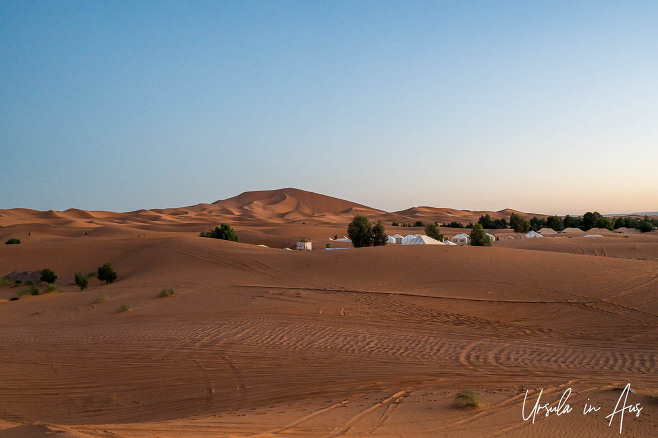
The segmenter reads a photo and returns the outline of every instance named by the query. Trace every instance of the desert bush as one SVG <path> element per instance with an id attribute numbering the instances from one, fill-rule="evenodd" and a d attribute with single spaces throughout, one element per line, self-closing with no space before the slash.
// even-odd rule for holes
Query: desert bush
<path id="1" fill-rule="evenodd" d="M 480 397 L 476 392 L 469 390 L 462 390 L 455 395 L 454 400 L 455 404 L 460 407 L 472 407 L 476 408 L 482 405 Z"/>
<path id="2" fill-rule="evenodd" d="M 41 271 L 41 275 L 40 280 L 43 282 L 50 283 L 54 283 L 57 279 L 58 277 L 52 270 L 45 268 Z"/>
<path id="3" fill-rule="evenodd" d="M 330 243 L 326 243 L 325 248 L 331 248 L 331 244 Z"/>
<path id="4" fill-rule="evenodd" d="M 651 221 L 647 220 L 643 221 L 642 221 L 639 226 L 639 230 L 644 233 L 644 232 L 648 232 L 652 231 L 653 227 L 653 225 Z"/>
<path id="5" fill-rule="evenodd" d="M 426 235 L 439 241 L 443 241 L 444 237 L 440 232 L 438 225 L 434 224 L 427 224 L 425 227 L 425 231 Z"/>
<path id="6" fill-rule="evenodd" d="M 418 220 L 413 223 L 414 228 L 415 227 L 424 227 L 425 225 L 423 221 Z"/>
<path id="7" fill-rule="evenodd" d="M 485 233 L 484 229 L 480 223 L 475 223 L 470 234 L 470 241 L 472 246 L 491 246 L 491 241 L 489 236 Z"/>
<path id="8" fill-rule="evenodd" d="M 399 223 L 397 222 L 392 222 L 392 226 L 399 226 Z"/>
<path id="9" fill-rule="evenodd" d="M 109 297 L 106 295 L 101 295 L 103 296 L 99 296 L 94 302 L 95 304 L 99 304 L 108 300 L 109 300 Z"/>
<path id="10" fill-rule="evenodd" d="M 204 237 L 213 238 L 232 241 L 238 242 L 239 238 L 237 234 L 233 228 L 229 225 L 223 222 L 220 226 L 210 230 L 207 232 L 201 232 L 199 237 Z"/>
<path id="11" fill-rule="evenodd" d="M 113 269 L 110 263 L 106 263 L 97 269 L 97 276 L 99 280 L 104 281 L 108 284 L 112 283 L 116 280 L 117 276 L 116 272 Z"/>
<path id="12" fill-rule="evenodd" d="M 511 214 L 509 225 L 515 232 L 526 233 L 530 230 L 530 222 L 521 216 L 514 213 Z"/>
<path id="13" fill-rule="evenodd" d="M 62 286 L 60 286 L 56 284 L 48 284 L 44 292 L 45 293 L 51 293 L 58 292 L 58 293 L 63 291 L 61 287 Z"/>
<path id="14" fill-rule="evenodd" d="M 11 238 L 6 241 L 7 246 L 8 245 L 15 244 L 21 244 L 21 240 L 16 238 Z"/>
<path id="15" fill-rule="evenodd" d="M 20 298 L 27 295 L 39 295 L 39 289 L 37 285 L 35 284 L 31 284 L 27 287 L 22 289 L 17 292 L 17 297 Z"/>
<path id="16" fill-rule="evenodd" d="M 15 281 L 9 278 L 5 277 L 0 277 L 0 286 L 12 286 L 16 284 Z"/>
<path id="17" fill-rule="evenodd" d="M 372 224 L 366 216 L 358 215 L 353 220 L 348 226 L 348 236 L 351 240 L 354 247 L 365 247 L 372 246 L 373 236 Z"/>
<path id="18" fill-rule="evenodd" d="M 119 312 L 128 312 L 133 310 L 133 309 L 130 305 L 126 304 L 124 304 L 119 307 Z"/>
<path id="19" fill-rule="evenodd" d="M 177 295 L 177 294 L 173 288 L 166 288 L 162 289 L 159 295 L 159 297 L 171 297 Z"/>
<path id="20" fill-rule="evenodd" d="M 373 226 L 372 231 L 373 235 L 372 242 L 373 246 L 385 246 L 388 242 L 388 237 L 386 234 L 385 229 L 380 220 Z"/>
<path id="21" fill-rule="evenodd" d="M 88 287 L 89 281 L 89 277 L 81 274 L 83 273 L 79 272 L 78 271 L 75 275 L 75 284 L 81 289 L 79 290 L 84 290 Z"/>

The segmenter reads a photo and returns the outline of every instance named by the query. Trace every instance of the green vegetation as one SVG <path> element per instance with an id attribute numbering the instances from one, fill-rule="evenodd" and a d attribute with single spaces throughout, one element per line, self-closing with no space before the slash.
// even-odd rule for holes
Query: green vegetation
<path id="1" fill-rule="evenodd" d="M 486 229 L 502 229 L 507 228 L 507 221 L 504 219 L 492 219 L 489 214 L 479 217 L 478 223 L 482 225 Z"/>
<path id="2" fill-rule="evenodd" d="M 425 227 L 425 231 L 426 235 L 430 237 L 439 241 L 443 241 L 444 240 L 444 236 L 440 233 L 440 230 L 437 224 L 427 224 Z"/>
<path id="3" fill-rule="evenodd" d="M 130 305 L 126 304 L 124 304 L 119 307 L 119 312 L 128 312 L 133 310 L 133 309 Z"/>
<path id="4" fill-rule="evenodd" d="M 54 283 L 57 279 L 58 278 L 52 270 L 46 268 L 41 271 L 40 281 L 44 282 L 49 283 Z"/>
<path id="5" fill-rule="evenodd" d="M 645 220 L 641 222 L 638 229 L 642 232 L 648 232 L 652 231 L 653 227 L 653 226 L 652 222 L 648 220 Z"/>
<path id="6" fill-rule="evenodd" d="M 75 274 L 75 279 L 74 281 L 76 285 L 81 289 L 79 290 L 84 290 L 88 288 L 89 280 L 88 276 L 83 275 L 80 271 Z"/>
<path id="7" fill-rule="evenodd" d="M 325 248 L 331 248 L 331 244 L 330 243 L 326 243 Z"/>
<path id="8" fill-rule="evenodd" d="M 210 230 L 207 232 L 201 232 L 199 237 L 205 237 L 239 242 L 239 237 L 231 226 L 223 222 L 220 226 Z"/>
<path id="9" fill-rule="evenodd" d="M 5 277 L 0 277 L 0 286 L 13 286 L 17 283 L 15 281 L 9 278 Z"/>
<path id="10" fill-rule="evenodd" d="M 97 274 L 98 280 L 104 281 L 108 284 L 112 283 L 116 280 L 117 276 L 116 272 L 113 269 L 110 263 L 106 263 L 98 268 Z"/>
<path id="11" fill-rule="evenodd" d="M 173 288 L 164 288 L 166 289 L 162 289 L 159 295 L 159 297 L 163 298 L 166 297 L 171 297 L 177 295 L 177 294 Z"/>
<path id="12" fill-rule="evenodd" d="M 530 229 L 534 231 L 538 231 L 539 229 L 547 227 L 547 220 L 543 218 L 540 218 L 536 216 L 535 216 L 529 220 Z"/>
<path id="13" fill-rule="evenodd" d="M 31 284 L 27 287 L 22 289 L 17 292 L 17 297 L 20 298 L 27 295 L 39 295 L 40 292 L 38 286 L 35 284 Z"/>
<path id="14" fill-rule="evenodd" d="M 473 225 L 473 229 L 470 234 L 470 244 L 473 246 L 490 246 L 492 245 L 490 237 L 486 234 L 482 225 L 478 223 Z"/>
<path id="15" fill-rule="evenodd" d="M 21 244 L 21 240 L 16 238 L 11 238 L 6 241 L 6 245 L 17 244 Z"/>
<path id="16" fill-rule="evenodd" d="M 392 226 L 399 226 L 399 223 L 398 222 L 394 222 L 393 221 Z"/>
<path id="17" fill-rule="evenodd" d="M 526 233 L 530 230 L 530 225 L 529 221 L 524 218 L 516 213 L 512 213 L 510 220 L 510 226 L 515 232 Z"/>
<path id="18" fill-rule="evenodd" d="M 454 400 L 455 404 L 460 407 L 471 407 L 476 408 L 482 405 L 480 397 L 476 392 L 469 390 L 463 390 L 455 395 Z"/>
<path id="19" fill-rule="evenodd" d="M 546 219 L 546 226 L 556 231 L 560 231 L 563 229 L 563 225 L 562 218 L 558 216 L 551 216 Z"/>
<path id="20" fill-rule="evenodd" d="M 45 293 L 52 293 L 56 292 L 58 293 L 63 292 L 62 287 L 56 284 L 48 284 L 44 292 Z"/>
<path id="21" fill-rule="evenodd" d="M 385 231 L 385 229 L 380 220 L 372 228 L 373 235 L 372 244 L 374 246 L 385 246 L 388 242 L 388 237 Z"/>
<path id="22" fill-rule="evenodd" d="M 103 296 L 99 296 L 94 302 L 95 304 L 99 304 L 108 300 L 109 300 L 109 297 L 106 295 L 101 295 Z"/>
<path id="23" fill-rule="evenodd" d="M 418 220 L 414 222 L 413 226 L 416 227 L 424 227 L 425 225 L 423 221 Z"/>
<path id="24" fill-rule="evenodd" d="M 446 223 L 442 224 L 443 227 L 456 228 L 464 228 L 464 226 L 463 224 L 459 222 L 453 221 L 454 222 Z"/>
<path id="25" fill-rule="evenodd" d="M 387 242 L 387 238 L 383 224 L 379 221 L 373 226 L 370 220 L 364 216 L 361 215 L 354 217 L 353 221 L 348 225 L 348 235 L 351 240 L 354 247 L 384 246 Z"/>

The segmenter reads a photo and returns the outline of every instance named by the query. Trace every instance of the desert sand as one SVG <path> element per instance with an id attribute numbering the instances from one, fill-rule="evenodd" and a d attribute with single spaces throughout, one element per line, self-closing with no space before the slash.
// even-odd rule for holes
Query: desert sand
<path id="1" fill-rule="evenodd" d="M 419 228 L 390 227 L 391 221 L 436 220 L 440 222 L 477 220 L 481 212 L 419 207 L 392 213 L 296 189 L 248 193 L 211 204 L 123 213 L 74 210 L 42 212 L 24 209 L 0 210 L 0 239 L 20 238 L 22 245 L 0 245 L 0 277 L 50 268 L 56 272 L 64 292 L 25 297 L 10 302 L 18 287 L 0 286 L 0 437 L 62 437 L 375 436 L 658 436 L 658 233 L 597 238 L 565 237 L 500 241 L 490 247 L 400 246 L 324 251 L 330 237 L 346 235 L 346 224 L 356 213 L 383 220 L 389 234 L 421 232 Z M 526 416 L 543 388 L 542 400 L 553 406 L 568 387 L 573 413 L 537 417 L 534 424 L 521 418 L 524 396 L 529 389 Z M 91 272 L 104 262 L 111 262 L 119 277 L 112 285 L 92 279 L 89 289 L 81 292 L 73 283 L 74 272 Z M 609 427 L 608 420 L 627 382 L 632 386 L 626 404 L 641 404 L 641 415 L 626 412 L 621 435 L 618 413 Z M 228 221 L 240 235 L 240 243 L 198 237 L 199 232 Z M 479 393 L 483 405 L 477 408 L 459 408 L 452 401 L 456 393 L 467 388 Z M 315 251 L 285 251 L 301 237 L 312 238 Z M 161 288 L 175 288 L 177 296 L 158 298 Z M 602 408 L 583 416 L 585 402 Z M 493 217 L 508 217 L 509 211 L 489 212 Z M 132 311 L 118 311 L 126 303 Z"/>

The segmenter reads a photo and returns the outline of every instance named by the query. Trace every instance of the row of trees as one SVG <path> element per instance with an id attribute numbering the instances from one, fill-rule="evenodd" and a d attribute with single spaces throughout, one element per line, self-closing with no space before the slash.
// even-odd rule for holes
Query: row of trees
<path id="1" fill-rule="evenodd" d="M 612 230 L 624 227 L 631 228 L 635 228 L 643 232 L 651 231 L 654 227 L 658 227 L 658 219 L 652 219 L 645 215 L 643 220 L 627 216 L 615 218 L 606 217 L 597 212 L 588 212 L 581 216 L 574 217 L 567 214 L 564 218 L 554 215 L 546 218 L 542 218 L 535 216 L 529 220 L 513 212 L 508 223 L 504 218 L 498 219 L 491 218 L 489 214 L 484 215 L 479 218 L 478 223 L 485 229 L 501 229 L 510 228 L 517 232 L 526 233 L 532 230 L 537 231 L 543 228 L 550 228 L 556 231 L 561 231 L 567 228 L 577 228 L 585 231 L 595 228 L 602 228 Z M 442 227 L 461 228 L 473 228 L 472 224 L 464 225 L 458 222 L 453 222 L 449 223 L 444 223 Z"/>

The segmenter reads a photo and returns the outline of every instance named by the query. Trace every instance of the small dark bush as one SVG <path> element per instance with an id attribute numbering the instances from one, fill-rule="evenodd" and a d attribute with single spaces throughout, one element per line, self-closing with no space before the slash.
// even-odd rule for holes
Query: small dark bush
<path id="1" fill-rule="evenodd" d="M 238 242 L 239 238 L 234 229 L 229 225 L 225 223 L 221 223 L 220 227 L 216 227 L 207 232 L 201 232 L 199 237 L 204 237 L 213 238 L 232 241 Z"/>
<path id="2" fill-rule="evenodd" d="M 326 243 L 326 247 L 325 245 L 326 248 L 331 248 L 331 244 L 330 243 Z"/>
<path id="3" fill-rule="evenodd" d="M 133 310 L 133 309 L 130 305 L 126 304 L 124 304 L 119 307 L 119 312 L 128 312 Z"/>
<path id="4" fill-rule="evenodd" d="M 424 227 L 425 225 L 423 221 L 417 220 L 419 221 L 415 221 L 413 225 L 415 227 Z"/>
<path id="5" fill-rule="evenodd" d="M 481 224 L 477 223 L 473 225 L 473 228 L 470 234 L 471 244 L 473 246 L 491 246 L 491 241 L 489 236 L 485 232 Z"/>
<path id="6" fill-rule="evenodd" d="M 166 289 L 162 289 L 159 295 L 159 297 L 171 297 L 177 295 L 177 294 L 173 288 L 164 288 Z"/>
<path id="7" fill-rule="evenodd" d="M 88 287 L 89 281 L 89 280 L 88 276 L 83 275 L 79 272 L 78 271 L 75 275 L 75 284 L 81 289 L 79 290 L 84 290 Z"/>
<path id="8" fill-rule="evenodd" d="M 21 240 L 20 240 L 16 238 L 11 238 L 6 241 L 7 246 L 8 245 L 15 244 L 21 244 Z"/>
<path id="9" fill-rule="evenodd" d="M 40 280 L 43 282 L 50 283 L 50 284 L 54 283 L 57 279 L 58 277 L 52 270 L 45 268 L 41 271 L 41 275 Z"/>
<path id="10" fill-rule="evenodd" d="M 398 222 L 394 222 L 393 221 L 392 226 L 399 226 L 399 223 Z"/>
<path id="11" fill-rule="evenodd" d="M 61 287 L 59 285 L 55 284 L 48 284 L 48 285 L 45 290 L 44 293 L 51 293 L 58 292 L 58 293 L 63 291 Z"/>
<path id="12" fill-rule="evenodd" d="M 97 275 L 99 280 L 104 281 L 108 284 L 112 283 L 116 280 L 117 276 L 116 272 L 113 269 L 110 263 L 106 263 L 98 268 Z"/>

